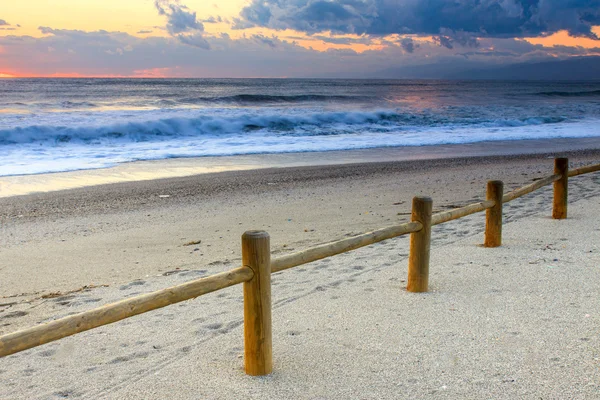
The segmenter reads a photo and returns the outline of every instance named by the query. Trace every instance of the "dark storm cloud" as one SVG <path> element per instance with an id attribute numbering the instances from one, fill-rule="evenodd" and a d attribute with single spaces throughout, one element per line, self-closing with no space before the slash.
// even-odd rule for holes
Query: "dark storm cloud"
<path id="1" fill-rule="evenodd" d="M 438 36 L 437 42 L 450 49 L 455 44 L 472 47 L 476 46 L 476 38 L 516 38 L 551 34 L 560 30 L 567 30 L 571 35 L 599 39 L 590 29 L 595 25 L 600 25 L 600 0 L 392 0 L 253 0 L 251 4 L 243 9 L 235 25 L 236 29 L 252 26 L 261 26 L 276 29 L 293 29 L 311 34 L 322 32 L 365 34 L 374 35 L 409 34 Z"/>

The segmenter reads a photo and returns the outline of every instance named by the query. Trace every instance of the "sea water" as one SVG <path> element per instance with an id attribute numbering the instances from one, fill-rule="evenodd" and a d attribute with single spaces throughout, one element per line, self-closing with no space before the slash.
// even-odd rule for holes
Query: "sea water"
<path id="1" fill-rule="evenodd" d="M 0 176 L 33 174 L 103 168 L 131 161 L 189 157 L 305 152 L 322 152 L 327 158 L 327 151 L 389 147 L 408 147 L 513 140 L 600 137 L 600 82 L 536 82 L 399 80 L 224 79 L 0 79 Z"/>

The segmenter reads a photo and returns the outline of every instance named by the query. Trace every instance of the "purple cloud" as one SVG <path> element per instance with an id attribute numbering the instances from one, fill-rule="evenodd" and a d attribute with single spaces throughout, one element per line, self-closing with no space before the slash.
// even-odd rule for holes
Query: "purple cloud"
<path id="1" fill-rule="evenodd" d="M 600 25 L 600 0 L 385 0 L 252 0 L 251 4 L 243 8 L 234 27 L 240 29 L 257 26 L 281 30 L 292 29 L 312 34 L 323 32 L 364 34 L 382 36 L 393 34 L 411 34 L 423 36 L 436 36 L 439 44 L 448 48 L 458 45 L 466 47 L 476 47 L 476 38 L 520 38 L 528 36 L 544 36 L 565 29 L 573 36 L 599 39 L 592 30 L 593 26 Z"/>

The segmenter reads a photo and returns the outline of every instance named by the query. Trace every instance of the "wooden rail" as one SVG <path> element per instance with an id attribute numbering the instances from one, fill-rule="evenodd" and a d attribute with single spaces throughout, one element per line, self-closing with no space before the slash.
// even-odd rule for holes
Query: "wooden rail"
<path id="1" fill-rule="evenodd" d="M 321 245 L 302 251 L 277 258 L 271 261 L 271 270 L 273 273 L 278 272 L 301 265 L 339 254 L 385 240 L 421 230 L 423 226 L 418 222 L 410 222 L 399 225 L 384 228 L 345 239 L 334 242 Z"/>
<path id="2" fill-rule="evenodd" d="M 559 175 L 552 175 L 534 182 L 530 184 L 514 190 L 510 192 L 503 195 L 502 199 L 503 203 L 509 202 L 525 195 L 539 189 L 552 183 L 560 179 L 562 177 Z"/>
<path id="3" fill-rule="evenodd" d="M 180 302 L 235 285 L 252 279 L 254 275 L 253 270 L 245 266 L 236 269 L 185 283 L 158 291 L 134 297 L 76 314 L 0 337 L 0 356 L 5 356 L 101 326 L 116 322 L 123 319 Z"/>
<path id="4" fill-rule="evenodd" d="M 578 168 L 577 169 L 569 170 L 568 175 L 570 177 L 578 176 L 579 175 L 594 172 L 600 171 L 600 164 L 594 164 L 596 165 L 592 165 Z"/>
<path id="5" fill-rule="evenodd" d="M 502 204 L 516 199 L 554 182 L 553 218 L 560 219 L 567 216 L 567 201 L 568 177 L 600 171 L 600 163 L 568 171 L 568 159 L 555 159 L 555 174 L 504 194 L 502 181 L 488 181 L 487 200 L 451 210 L 431 215 L 432 201 L 426 197 L 416 197 L 413 201 L 412 221 L 311 248 L 271 260 L 268 233 L 260 231 L 249 231 L 242 236 L 242 267 L 154 292 L 127 299 L 10 334 L 0 336 L 0 358 L 78 333 L 235 285 L 244 282 L 244 313 L 245 359 L 246 373 L 250 375 L 266 375 L 272 372 L 271 287 L 270 275 L 274 273 L 409 233 L 411 234 L 407 291 L 422 292 L 428 290 L 430 238 L 432 226 L 486 210 L 485 247 L 501 246 Z"/>
<path id="6" fill-rule="evenodd" d="M 491 208 L 495 205 L 495 201 L 491 200 L 486 200 L 486 201 L 470 204 L 466 206 L 459 208 L 434 214 L 432 217 L 432 225 L 436 225 L 440 224 L 457 219 Z"/>

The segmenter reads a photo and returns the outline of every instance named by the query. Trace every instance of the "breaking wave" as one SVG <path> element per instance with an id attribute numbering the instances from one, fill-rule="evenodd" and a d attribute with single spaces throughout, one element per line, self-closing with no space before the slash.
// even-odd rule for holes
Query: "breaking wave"
<path id="1" fill-rule="evenodd" d="M 33 143 L 66 143 L 73 142 L 91 145 L 106 141 L 135 142 L 158 141 L 170 140 L 179 137 L 205 137 L 232 134 L 251 135 L 255 131 L 267 132 L 276 135 L 326 136 L 352 134 L 363 132 L 398 132 L 425 127 L 445 126 L 449 128 L 465 126 L 479 126 L 488 128 L 515 127 L 520 126 L 550 124 L 565 121 L 563 117 L 533 117 L 517 119 L 492 119 L 468 118 L 453 119 L 437 114 L 419 114 L 382 111 L 380 112 L 329 112 L 300 115 L 288 115 L 270 114 L 264 115 L 244 114 L 228 117 L 199 116 L 194 118 L 166 118 L 147 121 L 110 124 L 99 126 L 72 126 L 34 125 L 0 130 L 0 145 L 7 145 Z"/>

